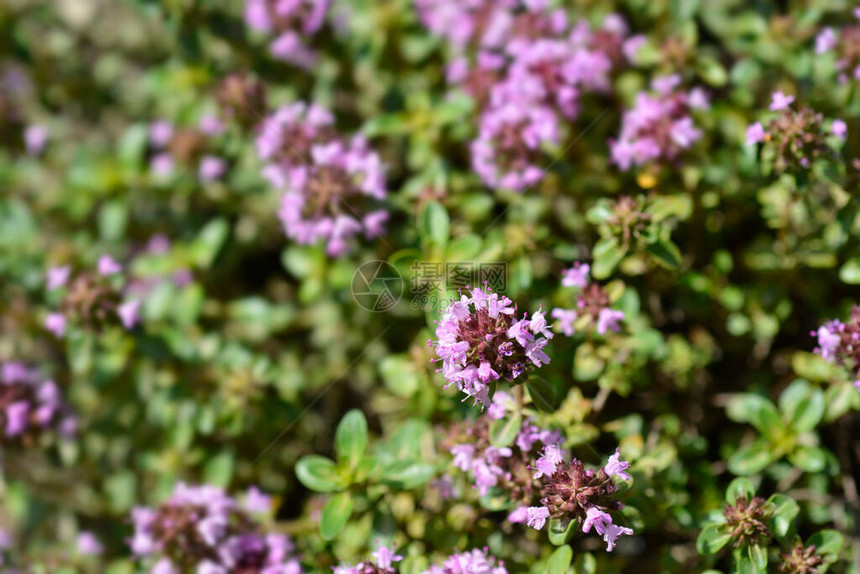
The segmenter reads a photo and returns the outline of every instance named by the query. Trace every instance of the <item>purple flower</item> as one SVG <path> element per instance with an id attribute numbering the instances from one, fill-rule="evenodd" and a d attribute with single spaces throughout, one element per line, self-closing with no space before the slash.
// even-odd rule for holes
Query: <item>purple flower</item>
<path id="1" fill-rule="evenodd" d="M 201 159 L 198 171 L 198 180 L 203 183 L 214 181 L 222 177 L 227 169 L 227 165 L 224 160 L 215 156 L 207 155 Z"/>
<path id="2" fill-rule="evenodd" d="M 831 133 L 835 136 L 841 139 L 845 138 L 847 131 L 847 126 L 845 122 L 841 119 L 837 119 L 832 122 L 831 127 Z"/>
<path id="3" fill-rule="evenodd" d="M 702 133 L 696 126 L 690 114 L 692 110 L 707 107 L 707 98 L 700 89 L 694 89 L 688 92 L 676 91 L 680 78 L 675 76 L 654 79 L 653 85 L 656 95 L 642 92 L 637 95 L 634 106 L 623 114 L 621 131 L 617 140 L 610 141 L 610 150 L 613 162 L 622 170 L 626 171 L 634 165 L 645 165 L 658 160 L 673 160 L 685 149 L 701 138 Z"/>
<path id="4" fill-rule="evenodd" d="M 71 267 L 67 265 L 65 266 L 52 267 L 48 269 L 47 276 L 47 290 L 52 291 L 66 285 L 71 273 Z"/>
<path id="5" fill-rule="evenodd" d="M 211 136 L 215 136 L 224 132 L 224 126 L 220 120 L 216 116 L 210 115 L 205 115 L 198 121 L 198 128 L 203 135 Z"/>
<path id="6" fill-rule="evenodd" d="M 247 0 L 245 12 L 245 21 L 248 26 L 260 32 L 277 36 L 270 46 L 272 56 L 305 68 L 311 67 L 316 60 L 316 55 L 305 43 L 310 37 L 318 32 L 323 25 L 331 0 Z"/>
<path id="7" fill-rule="evenodd" d="M 616 448 L 616 452 L 610 457 L 608 462 L 604 467 L 605 472 L 610 476 L 616 476 L 626 481 L 631 479 L 631 477 L 625 470 L 630 467 L 628 462 L 620 460 L 620 450 Z"/>
<path id="8" fill-rule="evenodd" d="M 102 554 L 104 549 L 103 546 L 96 536 L 92 532 L 84 531 L 77 536 L 77 549 L 80 554 L 85 555 L 98 555 Z"/>
<path id="9" fill-rule="evenodd" d="M 429 341 L 444 364 L 440 370 L 449 384 L 455 384 L 468 396 L 485 405 L 489 405 L 489 382 L 499 379 L 512 381 L 521 375 L 524 369 L 523 364 L 528 360 L 538 367 L 550 361 L 543 349 L 547 342 L 546 337 L 534 342 L 534 335 L 529 329 L 530 322 L 524 318 L 517 320 L 512 300 L 488 290 L 472 289 L 468 295 L 462 294 L 459 301 L 455 300 L 447 307 L 436 329 L 437 342 Z M 538 312 L 538 327 L 545 326 L 542 313 Z"/>
<path id="10" fill-rule="evenodd" d="M 837 320 L 823 324 L 817 331 L 817 336 L 818 348 L 815 350 L 826 360 L 831 361 L 835 359 L 837 351 L 842 341 L 842 332 L 846 326 Z"/>
<path id="11" fill-rule="evenodd" d="M 573 335 L 575 331 L 574 327 L 574 323 L 578 317 L 578 312 L 575 310 L 571 310 L 559 308 L 554 308 L 551 313 L 551 317 L 559 321 L 561 330 L 563 334 L 569 337 Z"/>
<path id="12" fill-rule="evenodd" d="M 337 136 L 332 127 L 333 119 L 325 109 L 300 103 L 282 107 L 265 120 L 263 129 L 257 139 L 257 150 L 261 159 L 268 162 L 263 173 L 272 185 L 284 190 L 279 215 L 286 235 L 301 244 L 312 244 L 325 241 L 329 255 L 335 257 L 348 252 L 353 238 L 361 234 L 371 238 L 382 235 L 387 212 L 369 207 L 386 197 L 384 166 L 376 153 L 369 149 L 366 140 L 360 137 L 345 140 Z"/>
<path id="13" fill-rule="evenodd" d="M 777 111 L 785 109 L 789 107 L 791 103 L 795 100 L 794 96 L 786 95 L 782 91 L 777 91 L 772 93 L 772 101 L 769 107 L 770 111 Z"/>
<path id="14" fill-rule="evenodd" d="M 64 336 L 67 324 L 67 319 L 62 313 L 54 312 L 47 315 L 45 322 L 45 328 L 54 334 L 57 338 L 61 338 Z"/>
<path id="15" fill-rule="evenodd" d="M 394 550 L 383 545 L 378 548 L 372 555 L 375 558 L 377 566 L 384 569 L 392 568 L 394 563 L 401 561 L 403 557 L 395 553 Z"/>
<path id="16" fill-rule="evenodd" d="M 815 42 L 815 50 L 816 54 L 823 54 L 831 50 L 836 47 L 838 39 L 833 29 L 831 28 L 824 28 L 817 36 Z"/>
<path id="17" fill-rule="evenodd" d="M 527 525 L 538 530 L 542 529 L 546 522 L 549 518 L 550 514 L 548 508 L 542 507 L 529 507 L 527 510 Z"/>
<path id="18" fill-rule="evenodd" d="M 150 574 L 178 574 L 179 572 L 170 560 L 165 558 L 162 558 L 156 562 L 150 571 Z"/>
<path id="19" fill-rule="evenodd" d="M 165 120 L 159 120 L 151 123 L 149 127 L 149 137 L 152 148 L 161 149 L 167 146 L 170 142 L 174 133 L 174 128 L 172 124 Z"/>
<path id="20" fill-rule="evenodd" d="M 252 513 L 266 514 L 271 512 L 272 508 L 272 498 L 264 493 L 254 485 L 248 491 L 245 498 L 244 505 L 245 509 Z"/>
<path id="21" fill-rule="evenodd" d="M 610 523 L 611 524 L 606 525 L 606 530 L 603 536 L 604 540 L 607 544 L 607 551 L 612 552 L 618 538 L 623 535 L 633 535 L 633 530 L 629 528 L 623 527 Z"/>
<path id="22" fill-rule="evenodd" d="M 602 335 L 609 331 L 618 332 L 620 329 L 620 323 L 624 318 L 624 313 L 621 311 L 604 308 L 599 313 L 597 324 L 597 332 Z"/>
<path id="23" fill-rule="evenodd" d="M 21 434 L 29 427 L 30 403 L 26 401 L 18 401 L 12 403 L 6 407 L 6 425 L 5 432 L 7 436 L 15 436 Z"/>
<path id="24" fill-rule="evenodd" d="M 549 476 L 555 473 L 557 468 L 558 464 L 562 462 L 563 458 L 561 450 L 559 446 L 555 444 L 544 446 L 544 454 L 536 461 L 535 466 L 537 471 L 532 478 L 537 479 L 545 475 Z"/>
<path id="25" fill-rule="evenodd" d="M 763 126 L 760 122 L 755 122 L 748 127 L 746 133 L 746 145 L 751 146 L 764 141 L 765 137 L 765 132 Z"/>
<path id="26" fill-rule="evenodd" d="M 434 565 L 422 574 L 508 574 L 502 562 L 493 557 L 488 554 L 488 550 L 486 548 L 482 550 L 474 549 L 470 551 L 452 555 L 447 558 L 442 566 Z"/>
<path id="27" fill-rule="evenodd" d="M 99 275 L 108 276 L 116 274 L 122 271 L 122 266 L 114 259 L 109 255 L 103 255 L 99 258 L 97 266 Z"/>
<path id="28" fill-rule="evenodd" d="M 607 525 L 612 524 L 612 517 L 607 513 L 594 506 L 590 506 L 587 511 L 582 526 L 582 533 L 589 533 L 593 526 L 598 535 L 602 535 L 605 533 Z"/>
<path id="29" fill-rule="evenodd" d="M 221 489 L 213 486 L 193 486 L 180 483 L 176 485 L 170 499 L 156 508 L 135 508 L 131 513 L 135 532 L 130 544 L 135 554 L 150 563 L 162 564 L 165 572 L 177 572 L 175 563 L 195 572 L 220 572 L 227 573 L 250 568 L 261 574 L 300 574 L 300 566 L 291 554 L 294 549 L 291 539 L 282 534 L 262 532 L 254 517 Z"/>
<path id="30" fill-rule="evenodd" d="M 589 282 L 590 265 L 576 262 L 573 267 L 562 271 L 562 279 L 561 284 L 565 287 L 576 287 L 582 289 L 586 287 Z"/>
<path id="31" fill-rule="evenodd" d="M 523 524 L 527 523 L 528 519 L 528 511 L 529 507 L 525 506 L 521 506 L 509 514 L 507 518 L 508 521 L 515 524 Z"/>
<path id="32" fill-rule="evenodd" d="M 150 163 L 150 169 L 156 176 L 165 177 L 171 174 L 174 168 L 174 161 L 172 157 L 169 153 L 160 153 L 153 156 Z"/>
<path id="33" fill-rule="evenodd" d="M 48 140 L 48 131 L 46 127 L 42 125 L 30 125 L 25 129 L 24 134 L 25 145 L 27 150 L 30 155 L 36 156 L 42 153 Z"/>
<path id="34" fill-rule="evenodd" d="M 139 310 L 141 306 L 141 301 L 134 299 L 121 304 L 118 308 L 117 313 L 124 328 L 130 330 L 140 321 Z"/>

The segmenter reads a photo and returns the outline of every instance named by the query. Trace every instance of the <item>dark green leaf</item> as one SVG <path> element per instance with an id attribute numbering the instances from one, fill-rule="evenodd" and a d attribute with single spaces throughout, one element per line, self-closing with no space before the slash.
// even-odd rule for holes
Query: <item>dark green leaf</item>
<path id="1" fill-rule="evenodd" d="M 697 550 L 701 554 L 713 554 L 717 552 L 727 544 L 732 537 L 727 526 L 723 524 L 709 524 L 703 528 L 698 537 L 696 543 Z"/>
<path id="2" fill-rule="evenodd" d="M 838 531 L 831 529 L 825 529 L 817 532 L 808 539 L 807 544 L 816 546 L 816 554 L 825 554 L 838 555 L 841 551 L 844 545 L 844 536 Z"/>
<path id="3" fill-rule="evenodd" d="M 739 477 L 734 479 L 729 485 L 726 492 L 726 499 L 729 504 L 735 504 L 737 499 L 743 497 L 747 498 L 748 500 L 754 497 L 756 491 L 751 481 L 747 478 L 743 477 Z"/>
<path id="4" fill-rule="evenodd" d="M 566 520 L 550 519 L 548 526 L 548 540 L 553 544 L 557 546 L 565 545 L 573 536 L 576 533 L 578 521 L 576 520 Z"/>
<path id="5" fill-rule="evenodd" d="M 295 469 L 296 475 L 300 482 L 308 488 L 317 492 L 333 492 L 339 490 L 343 487 L 342 481 L 337 472 L 337 466 L 332 460 L 318 455 L 310 455 L 302 458 L 297 462 Z"/>
<path id="6" fill-rule="evenodd" d="M 573 556 L 573 551 L 569 545 L 564 545 L 556 549 L 550 557 L 547 564 L 546 574 L 564 574 L 570 566 Z"/>
<path id="7" fill-rule="evenodd" d="M 366 450 L 368 439 L 367 421 L 363 413 L 356 409 L 352 409 L 344 416 L 337 428 L 335 438 L 335 446 L 339 462 L 347 464 L 351 468 L 356 468 Z"/>
<path id="8" fill-rule="evenodd" d="M 516 438 L 522 425 L 522 417 L 519 413 L 502 419 L 493 421 L 490 427 L 490 437 L 491 443 L 494 447 L 499 448 L 510 446 Z"/>
<path id="9" fill-rule="evenodd" d="M 431 200 L 424 208 L 419 217 L 418 231 L 421 238 L 425 245 L 434 245 L 440 247 L 444 247 L 448 244 L 450 222 L 449 217 L 444 207 L 437 202 Z"/>
<path id="10" fill-rule="evenodd" d="M 730 471 L 737 475 L 745 476 L 758 473 L 766 467 L 773 459 L 773 453 L 768 443 L 759 440 L 740 448 L 734 452 L 728 460 L 728 466 Z"/>
<path id="11" fill-rule="evenodd" d="M 353 506 L 353 501 L 349 492 L 341 492 L 333 496 L 324 507 L 321 514 L 320 531 L 322 537 L 326 540 L 332 540 L 341 532 L 348 522 L 352 512 Z"/>

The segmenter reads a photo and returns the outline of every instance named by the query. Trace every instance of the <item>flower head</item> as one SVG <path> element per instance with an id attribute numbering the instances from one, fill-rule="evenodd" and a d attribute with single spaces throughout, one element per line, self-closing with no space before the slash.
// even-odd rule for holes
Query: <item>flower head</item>
<path id="1" fill-rule="evenodd" d="M 785 95 L 782 91 L 777 91 L 772 93 L 771 97 L 772 99 L 769 109 L 772 111 L 778 111 L 786 109 L 795 101 L 795 97 L 790 95 Z"/>
<path id="2" fill-rule="evenodd" d="M 211 486 L 193 486 L 180 483 L 166 502 L 155 508 L 138 507 L 132 511 L 134 534 L 129 543 L 136 556 L 153 564 L 153 571 L 178 572 L 194 567 L 196 572 L 226 573 L 244 571 L 299 574 L 301 570 L 297 560 L 291 555 L 294 545 L 285 535 L 264 532 L 258 523 L 232 498 L 219 488 Z"/>
<path id="3" fill-rule="evenodd" d="M 444 362 L 441 371 L 449 384 L 456 384 L 465 394 L 486 406 L 490 403 L 489 386 L 494 380 L 517 381 L 529 364 L 539 367 L 549 362 L 549 358 L 543 350 L 549 340 L 545 337 L 535 338 L 545 332 L 546 324 L 540 311 L 533 324 L 526 316 L 516 319 L 516 308 L 511 300 L 494 292 L 486 287 L 473 289 L 450 303 L 438 324 L 436 331 L 437 340 L 434 344 L 438 357 Z"/>
<path id="4" fill-rule="evenodd" d="M 361 136 L 347 140 L 339 137 L 332 128 L 333 118 L 329 112 L 315 105 L 309 106 L 300 103 L 280 108 L 266 120 L 257 141 L 258 154 L 267 164 L 263 173 L 272 185 L 283 190 L 279 215 L 287 236 L 301 244 L 312 244 L 325 241 L 329 255 L 336 257 L 349 251 L 352 240 L 359 235 L 375 237 L 381 234 L 387 213 L 371 207 L 386 197 L 384 166 L 380 158 Z"/>
<path id="5" fill-rule="evenodd" d="M 637 95 L 634 106 L 623 114 L 621 131 L 617 139 L 610 141 L 611 158 L 624 172 L 635 165 L 645 165 L 660 161 L 672 161 L 684 150 L 700 139 L 702 134 L 690 115 L 692 110 L 706 105 L 706 100 L 700 90 L 685 92 L 677 89 L 680 79 L 676 76 L 655 79 L 652 86 L 655 93 L 642 92 Z"/>
<path id="6" fill-rule="evenodd" d="M 546 519 L 551 518 L 564 521 L 581 520 L 581 531 L 588 534 L 593 528 L 597 534 L 602 536 L 607 544 L 607 551 L 612 551 L 619 536 L 633 534 L 632 529 L 615 525 L 610 511 L 621 509 L 621 504 L 615 497 L 617 489 L 612 477 L 630 478 L 623 470 L 627 468 L 626 463 L 619 460 L 619 454 L 617 450 L 605 466 L 597 470 L 587 468 L 582 462 L 575 458 L 568 462 L 552 458 L 554 468 L 552 473 L 543 472 L 534 477 L 540 479 L 542 496 L 540 500 L 541 506 L 529 508 L 527 519 L 529 526 L 540 529 Z"/>

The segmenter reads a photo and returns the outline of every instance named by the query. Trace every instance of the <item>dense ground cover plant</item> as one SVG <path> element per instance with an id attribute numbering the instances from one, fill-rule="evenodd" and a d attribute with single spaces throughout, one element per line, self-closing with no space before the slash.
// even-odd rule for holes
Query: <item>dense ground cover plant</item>
<path id="1" fill-rule="evenodd" d="M 493 0 L 6 0 L 0 7 L 0 568 L 10 572 L 202 574 L 572 574 L 626 572 L 860 572 L 860 306 L 858 8 L 845 1 Z"/>

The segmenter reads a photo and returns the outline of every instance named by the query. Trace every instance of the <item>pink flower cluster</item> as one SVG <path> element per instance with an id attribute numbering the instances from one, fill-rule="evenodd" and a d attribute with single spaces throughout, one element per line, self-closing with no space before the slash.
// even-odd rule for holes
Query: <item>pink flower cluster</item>
<path id="1" fill-rule="evenodd" d="M 261 574 L 300 574 L 301 566 L 293 555 L 294 545 L 287 535 L 276 533 L 265 533 L 253 516 L 270 512 L 270 499 L 255 489 L 251 490 L 241 505 L 221 489 L 211 486 L 189 486 L 181 483 L 176 486 L 170 499 L 156 508 L 138 507 L 132 511 L 134 534 L 129 543 L 134 555 L 151 564 L 151 574 L 178 574 L 189 571 L 205 574 L 228 574 L 234 572 L 253 572 Z"/>
<path id="2" fill-rule="evenodd" d="M 588 534 L 593 528 L 598 535 L 602 536 L 607 545 L 607 551 L 613 551 L 619 536 L 634 534 L 632 529 L 614 524 L 608 511 L 621 509 L 621 503 L 613 499 L 616 489 L 614 478 L 630 481 L 631 477 L 625 470 L 630 467 L 628 462 L 620 460 L 620 453 L 617 449 L 605 465 L 597 471 L 586 468 L 577 458 L 566 464 L 559 449 L 546 447 L 542 457 L 537 460 L 535 465 L 538 470 L 534 478 L 542 478 L 544 495 L 539 506 L 525 508 L 525 523 L 540 531 L 550 518 L 566 520 L 581 520 L 581 531 Z"/>
<path id="3" fill-rule="evenodd" d="M 17 362 L 0 363 L 0 448 L 4 444 L 34 436 L 50 429 L 56 430 L 61 436 L 68 437 L 75 434 L 78 422 L 71 414 L 71 409 L 64 401 L 59 386 L 53 381 L 44 379 L 37 371 Z"/>
<path id="4" fill-rule="evenodd" d="M 150 160 L 150 169 L 156 176 L 167 177 L 172 173 L 177 162 L 191 167 L 196 166 L 198 179 L 202 184 L 220 179 L 226 174 L 228 167 L 227 161 L 207 150 L 210 137 L 221 134 L 225 128 L 216 116 L 203 116 L 196 128 L 178 128 L 169 122 L 162 120 L 154 122 L 150 125 L 150 147 L 153 154 Z"/>
<path id="5" fill-rule="evenodd" d="M 434 565 L 421 574 L 508 574 L 503 562 L 490 555 L 487 548 L 481 550 L 477 549 L 461 553 L 456 553 L 448 557 L 442 565 Z"/>
<path id="6" fill-rule="evenodd" d="M 562 286 L 574 288 L 578 290 L 575 309 L 554 308 L 551 313 L 551 317 L 556 320 L 562 333 L 569 337 L 575 333 L 575 324 L 579 319 L 585 328 L 594 328 L 598 334 L 603 335 L 608 331 L 616 332 L 620 330 L 620 324 L 624 317 L 624 312 L 609 308 L 609 298 L 599 285 L 590 281 L 590 265 L 576 262 L 572 268 L 563 271 Z"/>
<path id="7" fill-rule="evenodd" d="M 46 287 L 48 291 L 61 291 L 63 297 L 58 309 L 49 313 L 45 320 L 44 326 L 58 338 L 64 337 L 70 320 L 85 326 L 97 328 L 109 323 L 118 323 L 128 330 L 133 329 L 140 321 L 139 313 L 141 302 L 138 298 L 125 298 L 124 289 L 120 288 L 112 278 L 118 275 L 124 283 L 123 266 L 109 255 L 102 255 L 98 260 L 96 272 L 81 272 L 73 277 L 70 265 L 51 267 L 46 274 Z"/>
<path id="8" fill-rule="evenodd" d="M 331 4 L 331 0 L 247 0 L 245 8 L 245 20 L 247 25 L 256 31 L 275 36 L 270 45 L 270 51 L 273 57 L 306 69 L 312 68 L 318 59 L 316 53 L 306 46 L 307 39 L 320 31 L 324 24 L 327 13 Z"/>
<path id="9" fill-rule="evenodd" d="M 279 109 L 262 123 L 256 143 L 259 157 L 266 162 L 263 174 L 274 187 L 284 190 L 279 215 L 287 236 L 301 244 L 312 244 L 326 240 L 329 255 L 337 257 L 349 251 L 351 239 L 362 233 L 369 239 L 384 233 L 384 224 L 388 217 L 387 211 L 372 208 L 373 203 L 384 199 L 386 195 L 384 168 L 379 156 L 370 149 L 365 139 L 359 136 L 348 139 L 339 136 L 333 128 L 334 119 L 328 111 L 318 106 L 296 103 Z"/>
<path id="10" fill-rule="evenodd" d="M 451 301 L 437 325 L 436 332 L 437 341 L 429 341 L 430 346 L 435 345 L 436 353 L 443 362 L 441 372 L 448 383 L 457 385 L 465 394 L 486 406 L 490 401 L 489 390 L 492 383 L 499 379 L 514 382 L 522 382 L 519 378 L 531 365 L 537 368 L 551 361 L 543 349 L 553 336 L 547 325 L 544 312 L 536 311 L 529 320 L 526 313 L 521 319 L 516 319 L 516 307 L 508 297 L 498 295 L 486 287 L 472 289 L 461 295 L 460 299 Z"/>
<path id="11" fill-rule="evenodd" d="M 551 448 L 561 452 L 559 446 L 563 441 L 562 433 L 539 428 L 529 419 L 524 421 L 512 445 L 504 447 L 496 447 L 491 444 L 489 432 L 490 421 L 504 418 L 507 406 L 512 403 L 511 397 L 500 390 L 494 396 L 486 417 L 482 417 L 465 430 L 464 442 L 459 442 L 450 447 L 454 465 L 471 476 L 480 495 L 486 496 L 492 487 L 500 486 L 514 499 L 531 500 L 532 482 L 528 472 L 528 464 L 538 452 L 540 447 Z"/>
<path id="12" fill-rule="evenodd" d="M 795 111 L 792 107 L 796 97 L 778 91 L 772 93 L 769 111 L 777 113 L 764 125 L 760 122 L 755 122 L 748 127 L 746 133 L 746 145 L 751 146 L 763 143 L 763 156 L 777 171 L 794 170 L 808 170 L 815 158 L 832 155 L 836 152 L 828 141 L 829 136 L 835 136 L 837 141 L 846 139 L 847 125 L 842 119 L 836 119 L 830 122 L 829 130 L 825 128 L 823 115 L 807 107 L 802 107 Z"/>
<path id="13" fill-rule="evenodd" d="M 488 548 L 483 550 L 475 549 L 466 552 L 453 554 L 446 559 L 442 565 L 434 565 L 421 574 L 508 574 L 502 562 L 488 554 Z M 334 574 L 396 574 L 395 564 L 404 558 L 396 554 L 393 549 L 383 545 L 371 554 L 373 558 L 354 565 L 341 564 L 333 568 Z"/>
<path id="14" fill-rule="evenodd" d="M 373 559 L 364 561 L 354 565 L 350 565 L 342 564 L 333 568 L 334 574 L 396 574 L 395 563 L 401 561 L 403 557 L 396 554 L 393 548 L 382 545 L 377 550 L 372 553 Z"/>
<path id="15" fill-rule="evenodd" d="M 824 360 L 846 367 L 855 380 L 854 384 L 860 391 L 860 306 L 856 306 L 852 309 L 849 321 L 845 323 L 837 319 L 830 320 L 823 324 L 817 331 L 813 331 L 811 335 L 816 338 L 818 345 L 815 349 L 815 353 L 820 355 Z"/>
<path id="16" fill-rule="evenodd" d="M 611 87 L 610 74 L 639 43 L 638 39 L 626 40 L 628 30 L 625 22 L 617 15 L 608 16 L 600 28 L 594 30 L 585 20 L 572 24 L 562 9 L 551 9 L 547 0 L 415 0 L 419 15 L 426 28 L 449 41 L 454 58 L 446 70 L 449 83 L 459 86 L 476 99 L 480 108 L 479 133 L 471 148 L 473 167 L 487 186 L 521 191 L 543 179 L 545 169 L 540 165 L 544 146 L 559 146 L 561 138 L 560 122 L 578 117 L 581 96 L 587 92 L 608 92 Z"/>
<path id="17" fill-rule="evenodd" d="M 688 148 L 701 137 L 702 133 L 696 126 L 691 114 L 692 110 L 704 110 L 709 107 L 708 98 L 704 91 L 698 88 L 688 91 L 680 90 L 681 78 L 677 75 L 654 78 L 651 86 L 652 92 L 639 92 L 633 108 L 624 112 L 619 138 L 610 141 L 611 158 L 624 172 L 635 165 L 642 166 L 661 161 L 666 162 L 675 160 L 683 150 Z"/>
<path id="18" fill-rule="evenodd" d="M 836 67 L 839 73 L 838 79 L 842 83 L 848 82 L 849 77 L 860 80 L 860 25 L 856 24 L 845 26 L 838 30 L 828 27 L 821 30 L 815 41 L 815 52 L 819 55 L 833 52 L 837 58 Z M 852 13 L 856 19 L 860 20 L 860 8 L 855 8 Z"/>

